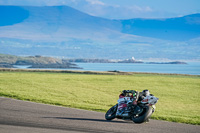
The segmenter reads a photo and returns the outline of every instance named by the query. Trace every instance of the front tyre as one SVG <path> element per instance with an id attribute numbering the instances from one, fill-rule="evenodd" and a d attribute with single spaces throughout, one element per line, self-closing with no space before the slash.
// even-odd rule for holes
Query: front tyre
<path id="1" fill-rule="evenodd" d="M 147 107 L 143 108 L 144 111 L 140 114 L 137 116 L 133 116 L 132 118 L 133 122 L 138 123 L 142 123 L 148 120 L 148 118 L 150 118 L 153 112 L 151 107 L 149 106 L 145 106 Z"/>
<path id="2" fill-rule="evenodd" d="M 117 105 L 116 105 L 112 107 L 106 112 L 105 117 L 106 120 L 111 120 L 115 118 L 116 117 Z"/>

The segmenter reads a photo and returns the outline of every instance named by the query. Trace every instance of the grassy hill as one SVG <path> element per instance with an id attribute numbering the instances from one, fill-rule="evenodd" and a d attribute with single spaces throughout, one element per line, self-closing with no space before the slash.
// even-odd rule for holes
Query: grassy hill
<path id="1" fill-rule="evenodd" d="M 37 55 L 39 56 L 33 56 L 23 57 L 11 55 L 4 54 L 0 54 L 0 63 L 5 63 L 16 64 L 21 65 L 26 64 L 24 65 L 31 64 L 42 64 L 57 63 L 62 63 L 62 60 L 60 59 L 49 57 L 44 57 Z"/>
<path id="2" fill-rule="evenodd" d="M 46 72 L 12 72 L 0 71 L 0 96 L 10 97 L 12 98 L 31 101 L 68 107 L 84 109 L 96 111 L 105 112 L 112 106 L 116 104 L 118 98 L 119 92 L 125 89 L 134 89 L 140 91 L 144 89 L 149 89 L 152 94 L 153 94 L 160 99 L 156 105 L 157 108 L 155 112 L 152 117 L 154 119 L 185 123 L 194 124 L 200 125 L 200 107 L 199 105 L 200 101 L 199 97 L 200 91 L 200 76 L 167 75 L 145 74 L 117 75 L 105 75 L 101 72 L 100 75 L 94 74 L 78 74 L 66 73 L 67 71 L 64 73 Z"/>
<path id="3" fill-rule="evenodd" d="M 19 57 L 11 55 L 4 54 L 0 54 L 0 63 L 6 63 L 13 64 L 17 61 Z"/>
<path id="4" fill-rule="evenodd" d="M 16 56 L 12 55 L 0 54 L 0 69 L 1 67 L 6 68 L 12 68 L 14 64 L 15 65 L 31 65 L 32 68 L 79 68 L 74 64 L 70 63 L 65 60 L 60 59 L 56 58 L 48 57 L 38 56 L 40 55 L 24 57 Z"/>

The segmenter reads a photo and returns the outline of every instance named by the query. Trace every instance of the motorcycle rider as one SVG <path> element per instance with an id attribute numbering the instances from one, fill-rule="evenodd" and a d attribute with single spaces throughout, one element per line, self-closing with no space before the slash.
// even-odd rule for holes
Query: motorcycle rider
<path id="1" fill-rule="evenodd" d="M 153 96 L 153 94 L 150 94 L 150 91 L 146 89 L 141 92 L 136 91 L 138 90 L 123 90 L 121 94 L 120 93 L 119 98 L 123 98 L 127 96 L 127 97 L 131 97 L 131 100 L 134 101 L 132 102 L 137 101 L 137 103 L 132 103 L 135 104 L 140 103 L 144 98 L 150 95 L 151 96 Z M 132 95 L 129 94 L 132 93 Z"/>
<path id="2" fill-rule="evenodd" d="M 138 93 L 138 91 L 132 90 L 123 90 L 119 96 L 118 103 L 110 108 L 106 113 L 105 116 L 106 120 L 111 120 L 116 118 L 121 119 L 125 119 L 123 120 L 129 119 L 136 123 L 138 123 L 149 122 L 149 118 L 150 118 L 155 109 L 155 105 L 159 99 L 156 97 L 152 96 L 152 94 L 150 94 L 149 90 L 143 90 L 142 92 Z M 143 100 L 141 101 L 137 101 L 139 100 Z M 139 98 L 140 95 L 140 99 Z"/>
<path id="3" fill-rule="evenodd" d="M 118 108 L 116 114 L 116 116 L 120 116 L 123 112 L 123 110 L 124 108 L 120 106 L 120 103 L 124 102 L 126 103 L 128 107 L 135 106 L 140 103 L 141 103 L 141 102 L 146 96 L 153 95 L 151 94 L 150 94 L 149 90 L 145 89 L 147 90 L 143 90 L 142 92 L 139 92 L 135 90 L 123 90 L 121 94 L 119 96 L 118 104 Z M 127 99 L 128 97 L 128 101 Z"/>
<path id="4" fill-rule="evenodd" d="M 124 111 L 126 109 L 132 106 L 138 105 L 137 104 L 137 102 L 139 94 L 138 91 L 132 90 L 123 90 L 121 94 L 119 95 L 118 104 L 118 108 L 116 114 L 116 116 L 120 116 Z M 128 105 L 125 107 L 121 106 L 122 103 L 126 103 Z"/>
<path id="5" fill-rule="evenodd" d="M 139 91 L 133 90 L 123 90 L 121 94 L 120 93 L 119 98 L 130 97 L 130 100 L 133 101 L 133 102 L 138 100 L 139 93 L 137 92 Z M 136 104 L 138 103 L 134 103 L 132 104 Z"/>

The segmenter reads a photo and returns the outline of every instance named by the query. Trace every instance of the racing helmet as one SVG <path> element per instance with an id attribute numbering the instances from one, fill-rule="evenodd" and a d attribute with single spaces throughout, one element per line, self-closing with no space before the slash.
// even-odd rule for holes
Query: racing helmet
<path id="1" fill-rule="evenodd" d="M 145 97 L 150 95 L 150 94 L 149 90 L 143 90 L 142 92 Z"/>

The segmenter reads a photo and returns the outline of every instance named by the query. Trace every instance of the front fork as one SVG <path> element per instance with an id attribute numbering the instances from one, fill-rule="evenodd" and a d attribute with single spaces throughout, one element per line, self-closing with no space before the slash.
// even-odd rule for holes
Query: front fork
<path id="1" fill-rule="evenodd" d="M 154 105 L 150 106 L 152 107 L 152 113 L 155 112 L 156 106 Z"/>

